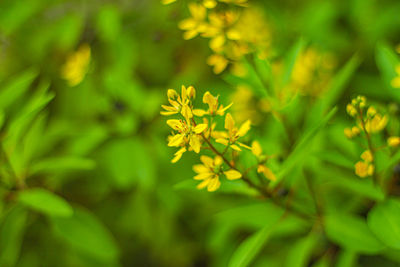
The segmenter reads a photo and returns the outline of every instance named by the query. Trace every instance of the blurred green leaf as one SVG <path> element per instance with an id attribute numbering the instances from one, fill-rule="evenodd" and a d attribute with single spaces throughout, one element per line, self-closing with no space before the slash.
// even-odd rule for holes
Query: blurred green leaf
<path id="1" fill-rule="evenodd" d="M 29 88 L 34 79 L 37 77 L 38 73 L 35 69 L 30 69 L 15 77 L 6 84 L 2 86 L 2 88 L 0 91 L 0 109 L 6 109 L 25 93 Z"/>
<path id="2" fill-rule="evenodd" d="M 338 258 L 335 267 L 353 267 L 355 262 L 357 258 L 357 254 L 354 252 L 350 250 L 343 250 L 339 253 Z"/>
<path id="3" fill-rule="evenodd" d="M 0 232 L 0 266 L 9 267 L 15 266 L 19 256 L 24 233 L 26 225 L 27 215 L 26 211 L 22 208 L 17 206 L 12 209 L 6 216 L 5 218 L 2 218 L 2 222 Z"/>
<path id="4" fill-rule="evenodd" d="M 376 53 L 375 55 L 376 59 L 376 63 L 381 73 L 381 76 L 388 92 L 393 97 L 399 102 L 400 100 L 400 94 L 399 90 L 392 87 L 391 82 L 394 77 L 396 77 L 396 73 L 395 69 L 399 62 L 398 56 L 385 44 L 379 43 L 376 47 Z M 379 90 L 383 90 L 383 88 Z"/>
<path id="5" fill-rule="evenodd" d="M 383 250 L 384 246 L 374 235 L 370 230 L 366 222 L 361 218 L 348 214 L 333 213 L 326 216 L 324 220 L 325 222 L 325 230 L 327 235 L 330 240 L 344 248 L 352 251 L 365 253 L 366 254 L 375 254 Z"/>
<path id="6" fill-rule="evenodd" d="M 310 258 L 313 251 L 314 247 L 317 243 L 318 239 L 318 234 L 311 232 L 308 236 L 302 239 L 301 239 L 294 244 L 291 245 L 289 252 L 285 261 L 285 266 L 290 267 L 307 267 L 309 262 L 309 258 Z"/>
<path id="7" fill-rule="evenodd" d="M 267 203 L 265 204 L 260 204 L 256 206 L 246 206 L 233 209 L 218 214 L 218 217 L 231 221 L 231 223 L 236 223 L 244 219 L 252 219 L 256 220 L 256 214 L 262 214 L 262 210 L 267 210 L 268 219 L 262 221 L 264 227 L 241 243 L 232 256 L 229 262 L 229 267 L 238 267 L 249 266 L 254 259 L 261 250 L 273 231 L 276 227 L 278 222 L 284 213 L 283 209 L 277 207 L 271 203 Z M 241 215 L 242 219 L 239 219 Z M 253 209 L 249 208 L 253 207 Z"/>
<path id="8" fill-rule="evenodd" d="M 284 71 L 282 77 L 282 84 L 285 85 L 290 82 L 292 75 L 293 70 L 295 66 L 297 60 L 299 56 L 305 47 L 306 43 L 306 41 L 302 38 L 300 38 L 291 48 L 285 58 L 284 65 Z"/>
<path id="9" fill-rule="evenodd" d="M 39 161 L 32 164 L 30 171 L 30 175 L 41 173 L 58 172 L 62 171 L 75 170 L 90 170 L 94 168 L 96 164 L 93 160 L 86 158 L 77 157 L 69 156 L 63 157 L 58 157 L 43 159 Z"/>
<path id="10" fill-rule="evenodd" d="M 368 225 L 372 231 L 383 243 L 392 248 L 400 250 L 400 200 L 391 198 L 393 199 L 388 199 L 383 202 L 376 204 L 368 214 Z"/>
<path id="11" fill-rule="evenodd" d="M 72 215 L 73 211 L 71 206 L 62 198 L 47 190 L 42 189 L 39 188 L 29 189 L 18 192 L 18 201 L 28 207 L 32 208 L 32 209 L 50 216 L 55 216 L 68 217 Z"/>
<path id="12" fill-rule="evenodd" d="M 117 259 L 119 251 L 112 236 L 109 232 L 94 215 L 80 208 L 75 208 L 72 216 L 64 218 L 60 217 L 52 217 L 51 219 L 55 233 L 61 237 L 66 243 L 80 252 L 103 262 L 110 262 Z"/>

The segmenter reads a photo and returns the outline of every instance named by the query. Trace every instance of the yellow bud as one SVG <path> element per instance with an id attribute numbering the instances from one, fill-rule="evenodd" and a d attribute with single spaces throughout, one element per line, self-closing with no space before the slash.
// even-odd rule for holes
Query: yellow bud
<path id="1" fill-rule="evenodd" d="M 387 141 L 388 145 L 392 147 L 395 147 L 400 145 L 400 137 L 394 136 L 390 137 L 389 137 Z"/>
<path id="2" fill-rule="evenodd" d="M 374 172 L 374 166 L 365 162 L 361 161 L 360 161 L 355 164 L 355 171 L 356 175 L 357 175 L 362 178 L 369 176 L 371 176 Z"/>
<path id="3" fill-rule="evenodd" d="M 168 98 L 171 99 L 175 99 L 178 95 L 178 93 L 173 89 L 168 89 L 167 94 Z"/>
<path id="4" fill-rule="evenodd" d="M 357 112 L 356 108 L 353 106 L 355 105 L 349 104 L 346 106 L 347 113 L 351 116 L 353 117 L 356 116 Z"/>
<path id="5" fill-rule="evenodd" d="M 361 157 L 365 162 L 369 162 L 368 163 L 373 161 L 373 156 L 370 150 L 367 150 L 363 152 L 361 156 Z"/>
<path id="6" fill-rule="evenodd" d="M 344 131 L 345 136 L 350 139 L 353 138 L 353 133 L 351 129 L 349 128 L 345 128 Z"/>
<path id="7" fill-rule="evenodd" d="M 187 94 L 189 98 L 194 99 L 196 95 L 196 92 L 194 87 L 193 86 L 189 86 L 187 89 Z"/>
<path id="8" fill-rule="evenodd" d="M 357 126 L 353 126 L 351 130 L 354 137 L 355 136 L 357 135 L 360 134 L 360 130 Z"/>
<path id="9" fill-rule="evenodd" d="M 375 116 L 377 112 L 375 108 L 371 106 L 370 106 L 367 111 L 367 115 L 370 117 L 371 117 Z"/>

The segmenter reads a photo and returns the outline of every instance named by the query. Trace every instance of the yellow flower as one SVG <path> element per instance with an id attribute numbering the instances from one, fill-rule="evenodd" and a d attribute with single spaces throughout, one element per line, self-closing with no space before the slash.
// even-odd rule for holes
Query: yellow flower
<path id="1" fill-rule="evenodd" d="M 209 192 L 216 191 L 220 186 L 219 176 L 223 173 L 229 180 L 233 180 L 238 179 L 242 177 L 241 173 L 237 171 L 232 169 L 227 171 L 223 171 L 222 168 L 223 159 L 219 156 L 217 156 L 213 159 L 210 157 L 202 155 L 200 159 L 203 164 L 198 164 L 193 166 L 193 170 L 198 174 L 193 178 L 196 180 L 203 180 L 197 187 L 198 189 L 202 189 L 206 187 Z"/>
<path id="2" fill-rule="evenodd" d="M 209 46 L 213 51 L 218 52 L 223 52 L 225 43 L 228 40 L 240 40 L 240 33 L 234 29 L 229 28 L 234 24 L 238 17 L 237 13 L 230 10 L 222 12 L 214 12 L 209 15 L 208 18 L 210 22 L 202 35 L 204 37 L 211 38 Z"/>
<path id="3" fill-rule="evenodd" d="M 189 9 L 191 16 L 190 18 L 184 20 L 179 23 L 179 28 L 186 31 L 183 36 L 185 40 L 191 39 L 195 37 L 199 34 L 204 32 L 207 26 L 207 24 L 205 20 L 206 18 L 206 12 L 207 14 L 206 8 L 202 5 L 194 3 L 190 3 L 189 5 Z"/>
<path id="4" fill-rule="evenodd" d="M 207 129 L 208 125 L 206 124 L 200 124 L 193 126 L 190 122 L 190 120 L 186 121 L 174 119 L 166 121 L 170 127 L 179 132 L 171 137 L 170 137 L 169 141 L 168 146 L 175 147 L 179 147 L 184 146 L 188 144 L 196 153 L 200 153 L 201 143 L 201 134 Z"/>
<path id="5" fill-rule="evenodd" d="M 393 137 L 389 137 L 387 141 L 388 145 L 392 147 L 396 147 L 400 145 L 400 137 L 396 136 L 391 136 Z"/>
<path id="6" fill-rule="evenodd" d="M 392 87 L 396 88 L 400 88 L 400 64 L 398 64 L 395 69 L 395 70 L 397 74 L 397 76 L 396 77 L 392 79 L 391 84 Z"/>
<path id="7" fill-rule="evenodd" d="M 210 92 L 207 91 L 203 96 L 203 103 L 207 104 L 209 108 L 207 111 L 201 109 L 197 109 L 193 110 L 193 114 L 197 116 L 210 115 L 215 116 L 213 115 L 218 115 L 223 116 L 225 112 L 233 103 L 232 103 L 225 107 L 222 106 L 224 105 L 219 105 L 218 99 L 218 95 L 217 97 L 213 96 Z"/>
<path id="8" fill-rule="evenodd" d="M 206 8 L 210 9 L 214 8 L 217 4 L 218 3 L 214 0 L 203 0 L 203 4 Z"/>
<path id="9" fill-rule="evenodd" d="M 181 95 L 180 95 L 173 89 L 168 89 L 167 93 L 168 99 L 169 102 L 171 106 L 163 105 L 161 106 L 166 110 L 160 112 L 161 115 L 165 115 L 166 116 L 176 114 L 180 112 L 186 119 L 189 119 L 193 117 L 192 111 L 190 106 L 189 105 L 191 100 L 194 99 L 195 95 L 195 89 L 192 85 L 187 88 L 183 85 L 182 84 L 181 91 Z"/>
<path id="10" fill-rule="evenodd" d="M 362 153 L 361 157 L 365 162 L 369 163 L 373 161 L 373 156 L 370 150 L 367 150 Z"/>
<path id="11" fill-rule="evenodd" d="M 368 119 L 365 123 L 365 127 L 367 132 L 375 133 L 380 131 L 384 129 L 386 126 L 388 121 L 388 117 L 386 116 L 387 115 L 383 116 L 380 114 L 376 114 L 372 119 Z"/>
<path id="12" fill-rule="evenodd" d="M 210 56 L 209 56 L 207 60 L 207 64 L 211 66 L 213 66 L 213 72 L 216 74 L 218 74 L 224 71 L 226 68 L 229 62 L 223 55 L 218 54 L 214 54 Z"/>
<path id="13" fill-rule="evenodd" d="M 247 149 L 251 149 L 251 148 L 244 144 L 236 141 L 241 137 L 244 136 L 250 129 L 251 122 L 248 120 L 241 125 L 240 128 L 237 128 L 233 119 L 230 113 L 227 113 L 226 117 L 225 118 L 225 129 L 227 130 L 227 134 L 223 134 L 222 133 L 220 137 L 216 139 L 216 142 L 223 144 L 226 146 L 230 146 L 233 149 L 237 151 L 241 151 L 240 146 L 247 148 Z M 238 144 L 239 146 L 235 145 Z"/>
<path id="14" fill-rule="evenodd" d="M 356 126 L 351 127 L 353 128 L 346 128 L 344 129 L 344 133 L 346 136 L 346 137 L 350 139 L 358 135 L 359 133 L 360 135 L 360 129 Z"/>
<path id="15" fill-rule="evenodd" d="M 372 176 L 374 172 L 374 166 L 371 164 L 361 161 L 360 161 L 355 164 L 355 172 L 358 176 L 363 178 L 368 176 Z"/>
<path id="16" fill-rule="evenodd" d="M 346 109 L 347 112 L 350 116 L 355 117 L 357 115 L 357 111 L 355 107 L 353 107 L 355 106 L 351 104 L 347 104 Z"/>
<path id="17" fill-rule="evenodd" d="M 82 82 L 88 70 L 90 59 L 91 52 L 89 44 L 82 44 L 77 51 L 71 54 L 67 59 L 61 70 L 61 75 L 68 83 L 72 87 L 77 85 Z"/>

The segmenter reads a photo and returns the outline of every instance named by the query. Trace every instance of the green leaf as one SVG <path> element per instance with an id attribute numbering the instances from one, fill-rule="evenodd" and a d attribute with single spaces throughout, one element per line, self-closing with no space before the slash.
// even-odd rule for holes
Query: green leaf
<path id="1" fill-rule="evenodd" d="M 76 207 L 72 216 L 63 218 L 61 217 L 52 217 L 52 222 L 55 233 L 62 238 L 65 242 L 78 251 L 103 262 L 115 261 L 118 256 L 118 249 L 112 236 L 109 232 L 96 217 L 87 211 Z"/>
<path id="2" fill-rule="evenodd" d="M 278 180 L 274 182 L 273 185 L 277 185 L 281 179 L 295 167 L 299 165 L 299 161 L 300 162 L 304 161 L 306 155 L 309 151 L 309 146 L 313 139 L 319 132 L 324 127 L 337 111 L 337 108 L 335 107 L 326 115 L 324 119 L 320 121 L 316 124 L 309 128 L 303 135 L 297 143 L 291 154 L 290 154 L 281 167 L 281 171 L 277 175 Z"/>
<path id="3" fill-rule="evenodd" d="M 269 238 L 272 230 L 271 225 L 267 225 L 256 233 L 251 236 L 241 243 L 234 253 L 229 262 L 229 267 L 242 267 L 249 266 L 254 259 L 260 251 Z"/>
<path id="4" fill-rule="evenodd" d="M 381 74 L 383 81 L 386 86 L 386 88 L 393 98 L 394 97 L 397 101 L 400 101 L 400 93 L 398 89 L 392 87 L 391 84 L 392 79 L 397 76 L 395 69 L 399 61 L 397 55 L 393 52 L 391 48 L 385 44 L 381 43 L 376 46 L 376 62 Z"/>
<path id="5" fill-rule="evenodd" d="M 23 204 L 32 209 L 50 216 L 56 216 L 67 217 L 72 215 L 73 211 L 71 206 L 62 198 L 49 191 L 42 189 L 36 188 L 38 189 L 31 189 L 20 191 L 18 194 L 18 198 L 19 202 Z"/>
<path id="6" fill-rule="evenodd" d="M 322 99 L 323 110 L 326 110 L 337 102 L 339 98 L 342 94 L 346 86 L 357 69 L 361 62 L 360 57 L 356 54 L 347 62 L 333 78 L 328 89 L 326 93 Z"/>
<path id="7" fill-rule="evenodd" d="M 92 170 L 95 166 L 95 161 L 85 158 L 69 156 L 62 157 L 43 159 L 38 162 L 33 164 L 30 170 L 31 175 L 39 173 L 59 172 L 69 170 Z"/>
<path id="8" fill-rule="evenodd" d="M 2 221 L 2 224 L 0 230 L 0 266 L 8 267 L 15 266 L 19 256 L 24 233 L 25 228 L 26 224 L 27 215 L 26 210 L 18 206 L 13 208 Z"/>
<path id="9" fill-rule="evenodd" d="M 339 253 L 338 258 L 335 267 L 353 267 L 355 262 L 357 258 L 357 254 L 355 252 L 348 250 L 343 250 Z"/>
<path id="10" fill-rule="evenodd" d="M 155 176 L 153 162 L 154 162 L 143 143 L 138 139 L 115 139 L 104 147 L 101 153 L 101 157 L 99 165 L 105 172 L 111 180 L 114 185 L 121 189 L 128 188 L 137 182 L 145 187 L 150 187 L 154 182 Z"/>
<path id="11" fill-rule="evenodd" d="M 273 231 L 277 227 L 277 222 L 281 219 L 284 212 L 283 210 L 271 203 L 257 205 L 245 206 L 233 209 L 221 213 L 217 216 L 233 223 L 238 221 L 249 220 L 257 220 L 257 214 L 267 214 L 266 219 L 261 221 L 266 223 L 263 228 L 242 242 L 233 254 L 229 262 L 229 267 L 239 267 L 248 266 L 255 258 L 269 238 Z"/>
<path id="12" fill-rule="evenodd" d="M 301 38 L 297 41 L 289 51 L 288 54 L 285 59 L 284 64 L 284 72 L 282 78 L 282 84 L 285 85 L 290 82 L 292 75 L 293 70 L 295 66 L 297 60 L 304 48 L 306 44 L 305 40 Z"/>
<path id="13" fill-rule="evenodd" d="M 379 252 L 384 249 L 384 245 L 378 240 L 370 230 L 366 222 L 361 218 L 347 214 L 342 214 L 337 213 L 333 214 L 330 214 L 325 217 L 325 230 L 327 235 L 330 240 L 344 248 L 352 251 L 365 253 L 366 254 L 374 254 Z"/>
<path id="14" fill-rule="evenodd" d="M 310 233 L 308 236 L 300 240 L 291 246 L 290 250 L 285 262 L 285 266 L 290 267 L 304 267 L 308 266 L 310 256 L 313 251 L 313 249 L 317 243 L 318 239 L 318 235 L 314 233 Z"/>
<path id="15" fill-rule="evenodd" d="M 5 85 L 3 85 L 0 91 L 0 109 L 7 109 L 12 104 L 28 90 L 31 84 L 38 74 L 36 70 L 31 69 L 26 71 L 14 78 Z"/>
<path id="16" fill-rule="evenodd" d="M 396 199 L 388 199 L 381 203 L 376 204 L 373 208 L 368 215 L 368 225 L 372 231 L 383 243 L 392 248 L 396 249 L 400 249 L 400 201 Z"/>

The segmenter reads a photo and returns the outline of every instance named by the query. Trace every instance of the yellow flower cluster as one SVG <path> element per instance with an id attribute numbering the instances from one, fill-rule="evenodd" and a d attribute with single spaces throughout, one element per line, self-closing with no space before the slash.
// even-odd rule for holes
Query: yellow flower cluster
<path id="1" fill-rule="evenodd" d="M 90 46 L 87 44 L 82 44 L 77 51 L 73 52 L 67 59 L 61 70 L 61 74 L 62 78 L 66 80 L 71 87 L 75 86 L 82 82 L 88 70 L 90 60 L 91 52 Z"/>
<path id="2" fill-rule="evenodd" d="M 178 24 L 179 28 L 185 31 L 183 35 L 184 39 L 191 39 L 199 35 L 210 40 L 208 45 L 214 53 L 207 59 L 207 63 L 213 67 L 213 71 L 217 74 L 223 72 L 230 63 L 233 70 L 239 71 L 241 68 L 239 61 L 243 56 L 251 52 L 256 52 L 262 57 L 266 56 L 270 47 L 270 30 L 262 13 L 257 8 L 249 8 L 247 4 L 247 0 L 204 0 L 200 3 L 191 2 L 188 5 L 190 17 L 183 20 Z M 165 5 L 176 1 L 163 0 Z"/>
<path id="3" fill-rule="evenodd" d="M 207 109 L 198 109 L 194 108 L 194 100 L 196 96 L 196 89 L 192 86 L 187 87 L 182 86 L 180 95 L 173 89 L 168 89 L 167 94 L 168 100 L 170 105 L 161 105 L 164 110 L 160 113 L 165 116 L 176 115 L 181 117 L 178 119 L 171 119 L 167 120 L 167 124 L 172 128 L 173 132 L 168 138 L 168 146 L 173 147 L 178 147 L 179 149 L 175 154 L 171 162 L 176 163 L 186 151 L 193 151 L 196 153 L 206 150 L 211 150 L 215 155 L 215 159 L 205 155 L 200 155 L 201 164 L 193 166 L 193 170 L 198 174 L 193 179 L 202 181 L 198 186 L 199 189 L 205 188 L 209 191 L 216 191 L 220 186 L 220 176 L 223 175 L 229 180 L 233 180 L 242 178 L 242 174 L 236 166 L 237 157 L 243 148 L 252 151 L 258 160 L 257 169 L 258 173 L 263 173 L 267 179 L 272 180 L 276 179 L 271 170 L 265 166 L 267 157 L 263 155 L 261 147 L 257 142 L 253 142 L 252 147 L 238 141 L 247 134 L 251 126 L 249 119 L 238 127 L 235 122 L 231 114 L 225 112 L 230 108 L 232 104 L 225 106 L 219 103 L 219 97 L 213 95 L 207 91 L 202 98 L 202 102 L 207 105 Z M 224 117 L 224 130 L 217 130 L 217 117 Z M 222 144 L 224 148 L 222 152 L 217 149 L 217 144 Z M 228 158 L 227 154 L 232 154 L 231 158 Z M 233 153 L 227 153 L 229 149 Z"/>
<path id="4" fill-rule="evenodd" d="M 344 133 L 348 139 L 353 138 L 363 132 L 365 136 L 368 146 L 368 150 L 364 151 L 361 156 L 362 160 L 357 162 L 355 165 L 355 172 L 358 176 L 363 178 L 369 176 L 373 176 L 375 167 L 374 164 L 374 149 L 371 138 L 371 134 L 377 133 L 383 130 L 386 126 L 388 121 L 388 117 L 377 112 L 373 106 L 367 106 L 366 99 L 364 96 L 358 96 L 349 103 L 346 107 L 347 113 L 355 119 L 356 125 L 350 128 L 345 128 Z"/>
<path id="5" fill-rule="evenodd" d="M 324 92 L 331 79 L 333 71 L 336 65 L 335 59 L 333 55 L 327 52 L 322 52 L 315 48 L 309 47 L 299 55 L 299 57 L 294 66 L 293 72 L 292 74 L 290 87 L 295 91 L 300 93 L 304 95 L 310 95 L 315 96 L 319 95 Z"/>

